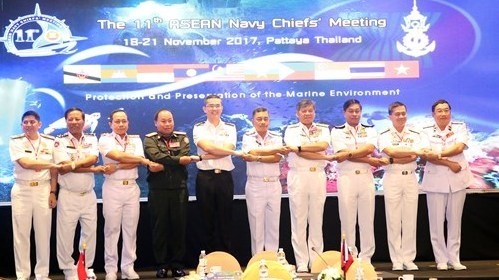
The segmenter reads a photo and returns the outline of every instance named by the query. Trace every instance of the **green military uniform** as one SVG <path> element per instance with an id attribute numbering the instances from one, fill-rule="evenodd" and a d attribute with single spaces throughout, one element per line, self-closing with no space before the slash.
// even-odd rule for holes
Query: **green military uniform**
<path id="1" fill-rule="evenodd" d="M 165 170 L 158 172 L 149 172 L 147 178 L 149 189 L 148 200 L 151 220 L 153 239 L 153 248 L 155 259 L 159 269 L 182 269 L 182 262 L 185 252 L 185 238 L 188 200 L 187 179 L 188 175 L 186 167 L 178 162 L 181 156 L 190 156 L 189 140 L 186 133 L 174 131 L 171 135 L 162 135 L 157 132 L 151 133 L 146 136 L 143 142 L 145 156 L 150 160 L 163 165 Z"/>

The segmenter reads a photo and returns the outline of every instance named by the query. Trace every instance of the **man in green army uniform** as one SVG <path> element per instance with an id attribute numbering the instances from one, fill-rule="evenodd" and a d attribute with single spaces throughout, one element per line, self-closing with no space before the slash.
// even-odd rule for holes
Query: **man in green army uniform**
<path id="1" fill-rule="evenodd" d="M 167 278 L 168 269 L 171 269 L 173 277 L 177 278 L 185 275 L 182 263 L 185 252 L 185 238 L 188 200 L 187 179 L 188 175 L 186 165 L 200 160 L 199 156 L 190 156 L 189 140 L 185 132 L 174 131 L 174 121 L 172 113 L 164 108 L 155 113 L 154 121 L 157 131 L 146 135 L 143 142 L 145 157 L 152 161 L 163 165 L 163 170 L 156 172 L 149 171 L 147 179 L 149 188 L 148 200 L 151 219 L 154 255 L 157 265 L 156 278 Z"/>

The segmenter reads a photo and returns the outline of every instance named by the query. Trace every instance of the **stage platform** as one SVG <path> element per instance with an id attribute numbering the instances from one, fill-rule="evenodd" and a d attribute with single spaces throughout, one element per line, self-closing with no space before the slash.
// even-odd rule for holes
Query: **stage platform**
<path id="1" fill-rule="evenodd" d="M 412 274 L 416 277 L 413 279 L 428 279 L 432 277 L 439 280 L 446 279 L 464 279 L 468 280 L 477 279 L 499 279 L 499 260 L 490 260 L 486 261 L 463 261 L 462 263 L 467 266 L 468 269 L 463 271 L 455 271 L 451 270 L 445 271 L 437 271 L 435 263 L 431 262 L 416 262 L 420 269 L 419 271 L 391 271 L 391 263 L 373 263 L 379 276 L 385 279 L 396 279 L 404 274 Z M 141 279 L 145 280 L 150 279 L 156 279 L 155 272 L 153 269 L 137 271 Z M 311 274 L 307 274 L 303 273 L 298 275 L 300 279 L 306 280 L 311 279 L 317 279 Z M 50 276 L 52 280 L 63 280 L 65 275 L 61 274 L 51 274 Z M 104 280 L 106 274 L 97 272 L 97 279 Z M 2 279 L 14 280 L 16 277 L 4 278 L 0 277 Z M 185 270 L 187 271 L 195 269 L 193 268 Z M 174 278 L 166 278 L 170 280 Z"/>

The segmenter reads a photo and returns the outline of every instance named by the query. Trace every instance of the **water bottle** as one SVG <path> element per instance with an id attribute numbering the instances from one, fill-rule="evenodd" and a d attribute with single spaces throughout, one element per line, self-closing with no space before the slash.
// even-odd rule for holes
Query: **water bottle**
<path id="1" fill-rule="evenodd" d="M 268 267 L 266 263 L 265 259 L 261 259 L 263 260 L 260 260 L 259 271 L 259 279 L 261 280 L 268 279 L 269 276 L 268 271 Z"/>
<path id="2" fill-rule="evenodd" d="M 277 261 L 281 264 L 286 267 L 288 264 L 288 263 L 286 259 L 285 252 L 284 254 L 283 248 L 279 248 L 277 254 Z"/>
<path id="3" fill-rule="evenodd" d="M 201 252 L 199 256 L 199 261 L 197 270 L 197 274 L 203 278 L 201 279 L 204 279 L 206 275 L 207 271 L 207 263 L 206 254 L 205 250 L 201 250 Z"/>

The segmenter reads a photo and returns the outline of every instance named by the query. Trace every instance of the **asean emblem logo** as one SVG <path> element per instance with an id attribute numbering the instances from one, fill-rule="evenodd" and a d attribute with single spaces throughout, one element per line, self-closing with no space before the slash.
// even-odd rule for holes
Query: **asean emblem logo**
<path id="1" fill-rule="evenodd" d="M 10 24 L 6 28 L 4 35 L 0 38 L 0 42 L 3 42 L 8 52 L 21 57 L 35 57 L 48 56 L 60 54 L 71 54 L 77 51 L 76 47 L 77 41 L 88 39 L 85 37 L 72 36 L 70 29 L 64 22 L 64 20 L 60 20 L 53 16 L 46 15 L 42 14 L 38 3 L 37 3 L 33 14 L 31 14 L 19 17 L 15 20 L 10 20 Z"/>

